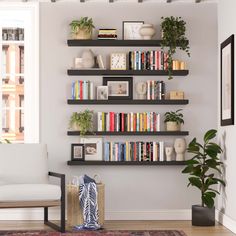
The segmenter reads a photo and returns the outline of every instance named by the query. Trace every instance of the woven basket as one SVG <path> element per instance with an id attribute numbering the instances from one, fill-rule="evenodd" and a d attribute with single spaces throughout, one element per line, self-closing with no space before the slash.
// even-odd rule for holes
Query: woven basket
<path id="1" fill-rule="evenodd" d="M 79 197 L 79 187 L 75 185 L 67 185 L 67 222 L 69 226 L 81 225 L 84 221 L 83 220 L 83 214 L 82 210 L 80 206 Z M 105 197 L 105 185 L 103 184 L 97 184 L 98 196 L 98 201 L 97 199 L 98 205 L 99 219 L 99 223 L 100 225 L 104 225 L 104 217 L 105 219 L 104 209 L 105 203 L 104 205 Z"/>

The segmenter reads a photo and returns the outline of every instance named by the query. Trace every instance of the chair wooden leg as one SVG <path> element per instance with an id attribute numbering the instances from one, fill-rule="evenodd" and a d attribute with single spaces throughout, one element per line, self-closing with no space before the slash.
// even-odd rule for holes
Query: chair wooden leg
<path id="1" fill-rule="evenodd" d="M 44 223 L 47 222 L 48 222 L 48 207 L 44 207 Z"/>

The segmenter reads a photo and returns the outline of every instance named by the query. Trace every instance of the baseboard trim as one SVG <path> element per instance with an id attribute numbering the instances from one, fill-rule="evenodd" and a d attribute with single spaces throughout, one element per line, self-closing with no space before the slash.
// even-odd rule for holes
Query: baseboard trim
<path id="1" fill-rule="evenodd" d="M 218 210 L 216 210 L 216 220 L 227 228 L 234 233 L 236 233 L 236 221 L 231 218 L 220 211 Z"/>
<path id="2" fill-rule="evenodd" d="M 164 209 L 166 210 L 161 209 L 163 210 L 149 211 L 107 211 L 105 215 L 106 220 L 191 220 L 191 210 L 189 209 L 180 209 L 172 210 Z"/>
<path id="3" fill-rule="evenodd" d="M 150 211 L 109 211 L 105 212 L 105 220 L 191 220 L 191 210 L 189 209 L 178 209 L 174 210 L 164 209 L 160 209 L 162 210 Z M 42 220 L 43 218 L 43 209 L 37 208 L 33 209 L 0 209 L 0 220 Z M 59 209 L 53 208 L 54 209 L 49 209 L 49 218 L 52 220 L 59 220 Z"/>

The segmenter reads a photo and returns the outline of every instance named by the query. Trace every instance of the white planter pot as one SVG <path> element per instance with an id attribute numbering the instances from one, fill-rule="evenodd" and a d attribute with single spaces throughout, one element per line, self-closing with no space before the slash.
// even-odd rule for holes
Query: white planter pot
<path id="1" fill-rule="evenodd" d="M 166 122 L 166 131 L 180 131 L 181 127 L 181 125 L 175 122 Z"/>
<path id="2" fill-rule="evenodd" d="M 149 40 L 155 35 L 156 31 L 153 26 L 152 24 L 143 24 L 139 31 L 139 32 L 143 39 L 148 40 Z"/>

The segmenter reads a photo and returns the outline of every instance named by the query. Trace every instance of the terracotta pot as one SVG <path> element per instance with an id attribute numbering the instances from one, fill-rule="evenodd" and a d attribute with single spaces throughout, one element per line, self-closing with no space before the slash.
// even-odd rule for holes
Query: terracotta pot
<path id="1" fill-rule="evenodd" d="M 74 39 L 78 39 L 83 40 L 92 39 L 92 29 L 91 31 L 83 30 L 78 30 L 77 33 L 72 33 L 72 38 Z"/>
<path id="2" fill-rule="evenodd" d="M 181 125 L 176 122 L 172 122 L 168 121 L 170 122 L 166 122 L 166 131 L 180 131 L 181 127 Z"/>

